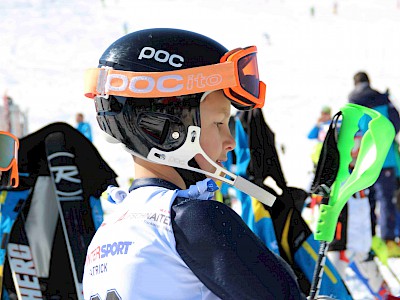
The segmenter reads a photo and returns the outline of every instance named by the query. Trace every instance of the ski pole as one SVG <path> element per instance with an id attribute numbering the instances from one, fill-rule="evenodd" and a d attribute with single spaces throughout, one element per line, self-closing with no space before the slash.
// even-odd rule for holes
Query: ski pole
<path id="1" fill-rule="evenodd" d="M 320 213 L 316 228 L 315 239 L 320 241 L 320 246 L 318 260 L 314 270 L 313 280 L 312 280 L 309 299 L 312 300 L 317 296 L 323 273 L 323 269 L 325 264 L 326 254 L 329 244 L 333 239 L 338 217 L 344 206 L 352 194 L 370 186 L 377 180 L 387 154 L 395 135 L 394 127 L 389 120 L 376 111 L 356 104 L 347 104 L 341 108 L 342 122 L 337 139 L 337 148 L 339 163 L 337 173 L 331 188 L 328 185 L 322 184 L 318 187 L 323 193 L 324 199 L 320 206 Z M 358 129 L 358 121 L 365 115 L 370 116 L 371 120 L 368 124 L 368 129 L 365 133 L 362 139 L 357 160 L 353 170 L 350 175 L 349 169 L 349 165 L 351 161 L 351 151 L 354 145 L 354 136 Z M 327 172 L 327 167 L 322 170 Z"/>

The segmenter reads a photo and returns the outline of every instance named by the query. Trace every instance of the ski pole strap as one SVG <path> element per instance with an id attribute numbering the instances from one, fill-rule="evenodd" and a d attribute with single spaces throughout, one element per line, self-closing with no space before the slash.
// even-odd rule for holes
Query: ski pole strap
<path id="1" fill-rule="evenodd" d="M 339 153 L 339 169 L 331 190 L 328 204 L 320 204 L 320 215 L 316 226 L 315 239 L 321 241 L 332 242 L 339 214 L 352 194 L 370 186 L 377 180 L 395 135 L 394 127 L 388 119 L 376 111 L 366 107 L 354 104 L 347 104 L 341 108 L 342 116 L 342 121 L 338 137 L 338 141 L 337 145 Z M 354 146 L 354 136 L 359 129 L 358 125 L 359 121 L 364 114 L 368 115 L 372 119 L 368 124 L 368 129 L 363 135 L 356 163 L 351 175 L 349 171 L 349 165 L 351 161 L 351 151 Z"/>
<path id="2" fill-rule="evenodd" d="M 325 198 L 330 196 L 331 187 L 336 179 L 339 167 L 339 153 L 337 145 L 337 141 L 338 129 L 342 120 L 338 120 L 342 115 L 341 110 L 333 116 L 333 117 L 328 130 L 325 137 L 319 158 L 314 180 L 312 184 L 311 191 L 314 194 L 321 196 Z"/>

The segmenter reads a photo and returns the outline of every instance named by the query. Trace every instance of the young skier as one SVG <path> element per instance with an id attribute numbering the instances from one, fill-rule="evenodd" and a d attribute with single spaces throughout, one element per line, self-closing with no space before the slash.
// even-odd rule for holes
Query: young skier
<path id="1" fill-rule="evenodd" d="M 238 109 L 250 109 L 264 106 L 265 85 L 258 79 L 256 47 L 239 48 L 230 51 L 212 39 L 196 33 L 177 29 L 157 28 L 133 32 L 115 41 L 101 56 L 99 68 L 88 70 L 85 91 L 87 96 L 94 98 L 98 122 L 102 130 L 109 134 L 112 141 L 121 143 L 134 157 L 135 179 L 113 218 L 102 224 L 88 248 L 83 281 L 84 299 L 306 299 L 301 293 L 294 274 L 285 261 L 269 250 L 251 231 L 234 211 L 222 203 L 211 200 L 217 187 L 212 178 L 233 184 L 248 192 L 259 191 L 256 186 L 224 169 L 222 164 L 227 158 L 227 153 L 235 148 L 235 143 L 228 126 L 231 104 Z"/>
<path id="2" fill-rule="evenodd" d="M 330 106 L 323 106 L 321 110 L 320 115 L 316 123 L 313 128 L 309 131 L 307 138 L 313 140 L 317 140 L 312 153 L 311 157 L 313 164 L 314 170 L 313 168 L 314 174 L 318 163 L 318 161 L 324 140 L 327 132 L 332 119 L 331 110 Z"/>

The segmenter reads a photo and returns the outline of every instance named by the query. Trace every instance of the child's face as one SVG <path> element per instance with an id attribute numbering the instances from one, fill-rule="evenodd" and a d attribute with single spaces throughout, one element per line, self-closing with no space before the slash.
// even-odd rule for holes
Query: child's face
<path id="1" fill-rule="evenodd" d="M 226 161 L 227 159 L 227 153 L 235 148 L 235 142 L 232 136 L 228 125 L 230 116 L 230 110 L 231 106 L 230 101 L 226 98 L 221 90 L 219 90 L 208 95 L 200 104 L 201 128 L 200 145 L 205 152 L 213 161 L 222 166 L 221 162 Z M 214 172 L 215 168 L 207 162 L 203 156 L 197 155 L 195 158 L 201 169 L 207 171 Z"/>

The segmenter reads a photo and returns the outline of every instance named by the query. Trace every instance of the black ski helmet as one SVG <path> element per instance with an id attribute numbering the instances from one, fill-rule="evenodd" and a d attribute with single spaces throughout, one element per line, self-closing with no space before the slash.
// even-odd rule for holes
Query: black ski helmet
<path id="1" fill-rule="evenodd" d="M 111 94 L 105 94 L 101 92 L 94 95 L 98 121 L 100 128 L 113 138 L 113 141 L 122 143 L 128 152 L 150 161 L 175 167 L 188 185 L 196 182 L 200 177 L 189 179 L 185 177 L 190 174 L 205 174 L 224 181 L 236 186 L 245 192 L 256 191 L 261 198 L 269 198 L 267 205 L 271 205 L 272 197 L 265 195 L 265 191 L 219 166 L 208 157 L 200 145 L 200 106 L 201 98 L 208 93 L 203 92 L 174 96 L 165 96 L 157 98 L 116 96 Z M 110 45 L 100 58 L 98 68 L 101 68 L 132 72 L 166 72 L 218 64 L 228 51 L 225 47 L 213 40 L 201 34 L 179 29 L 161 28 L 153 28 L 127 34 Z M 200 169 L 194 160 L 195 154 L 202 154 L 216 169 L 215 173 L 209 173 Z M 255 82 L 248 80 L 247 75 L 242 73 L 243 81 L 239 84 L 244 88 L 253 88 L 248 83 Z M 99 73 L 97 87 L 104 85 L 104 76 Z M 247 60 L 243 60 L 245 67 L 249 65 L 249 71 L 254 69 L 252 64 L 246 64 Z M 246 105 L 246 98 L 240 98 L 241 94 L 234 94 Z M 254 93 L 249 92 L 258 98 L 258 92 Z M 182 169 L 191 171 L 183 174 Z"/>
<path id="2" fill-rule="evenodd" d="M 122 143 L 135 154 L 147 158 L 150 149 L 154 147 L 166 151 L 170 151 L 179 148 L 186 139 L 189 125 L 200 126 L 199 104 L 202 93 L 190 95 L 150 99 L 129 98 L 110 95 L 107 99 L 100 97 L 96 97 L 97 119 L 101 129 Z M 142 72 L 159 72 L 190 68 L 218 63 L 220 59 L 228 50 L 220 44 L 210 38 L 193 32 L 178 29 L 156 28 L 138 31 L 125 35 L 110 45 L 99 60 L 99 67 L 111 67 L 118 70 Z M 153 53 L 152 59 L 148 58 Z"/>

